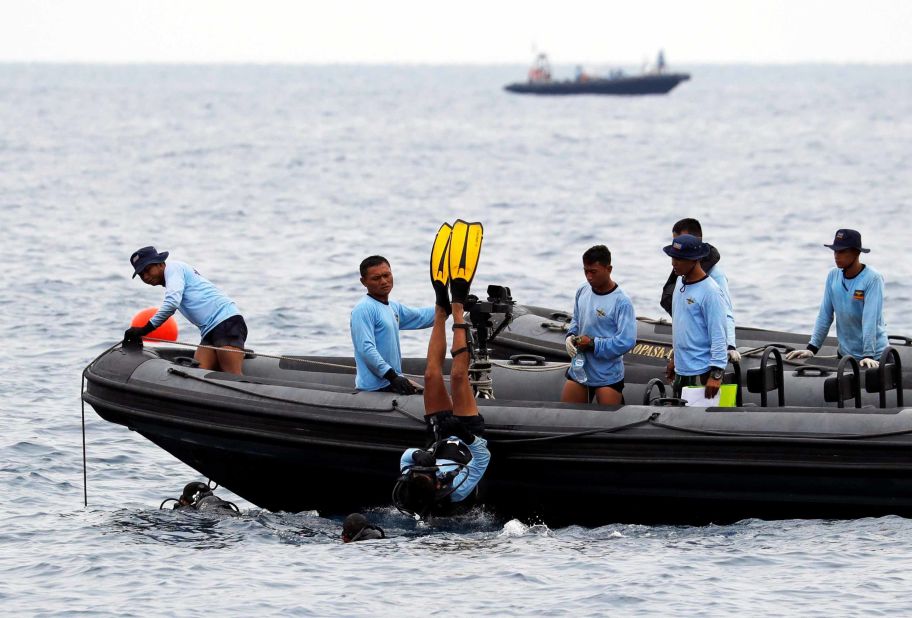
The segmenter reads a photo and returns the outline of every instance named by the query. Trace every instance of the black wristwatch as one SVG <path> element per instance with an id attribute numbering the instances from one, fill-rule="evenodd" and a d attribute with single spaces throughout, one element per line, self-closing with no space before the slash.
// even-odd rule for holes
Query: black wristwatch
<path id="1" fill-rule="evenodd" d="M 710 379 L 717 380 L 722 380 L 724 376 L 724 369 L 718 368 L 716 367 L 712 367 L 709 373 Z"/>

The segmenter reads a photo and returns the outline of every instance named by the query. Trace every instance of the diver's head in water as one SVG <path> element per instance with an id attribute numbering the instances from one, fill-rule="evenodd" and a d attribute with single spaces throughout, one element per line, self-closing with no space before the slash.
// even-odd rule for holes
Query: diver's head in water
<path id="1" fill-rule="evenodd" d="M 346 543 L 364 540 L 381 539 L 386 538 L 384 532 L 381 528 L 370 523 L 365 516 L 359 513 L 352 513 L 344 520 L 341 538 Z"/>
<path id="2" fill-rule="evenodd" d="M 207 484 L 200 482 L 191 482 L 186 485 L 178 502 L 179 506 L 190 506 L 195 504 L 201 498 L 213 493 Z"/>
<path id="3" fill-rule="evenodd" d="M 423 517 L 429 513 L 434 505 L 438 489 L 440 484 L 434 472 L 419 471 L 412 469 L 406 472 L 401 476 L 394 489 L 393 499 L 396 506 L 399 510 L 414 516 Z"/>

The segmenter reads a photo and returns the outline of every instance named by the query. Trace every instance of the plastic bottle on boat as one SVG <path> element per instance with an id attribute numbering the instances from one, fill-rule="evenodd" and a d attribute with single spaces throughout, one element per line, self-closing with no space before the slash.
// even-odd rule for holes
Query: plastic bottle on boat
<path id="1" fill-rule="evenodd" d="M 570 375 L 575 381 L 581 384 L 585 384 L 588 380 L 585 369 L 585 353 L 577 353 L 571 362 L 570 367 Z"/>

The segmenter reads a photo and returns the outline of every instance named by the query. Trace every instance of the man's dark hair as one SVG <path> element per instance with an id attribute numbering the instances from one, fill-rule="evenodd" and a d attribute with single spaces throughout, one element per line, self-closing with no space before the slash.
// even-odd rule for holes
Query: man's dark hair
<path id="1" fill-rule="evenodd" d="M 583 264 L 589 264 L 598 263 L 604 266 L 611 266 L 611 254 L 609 249 L 604 245 L 595 245 L 584 252 L 582 258 Z"/>
<path id="2" fill-rule="evenodd" d="M 679 235 L 685 232 L 701 239 L 703 235 L 700 222 L 696 219 L 692 218 L 685 218 L 676 222 L 673 227 L 673 234 Z"/>
<path id="3" fill-rule="evenodd" d="M 381 264 L 385 264 L 390 265 L 387 259 L 379 255 L 372 255 L 364 259 L 361 263 L 359 268 L 361 277 L 366 276 L 368 269 Z"/>

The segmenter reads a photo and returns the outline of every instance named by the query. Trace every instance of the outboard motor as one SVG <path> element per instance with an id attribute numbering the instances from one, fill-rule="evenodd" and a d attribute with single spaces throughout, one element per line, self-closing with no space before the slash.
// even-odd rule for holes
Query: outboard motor
<path id="1" fill-rule="evenodd" d="M 509 287 L 494 285 L 489 285 L 487 289 L 488 301 L 480 301 L 475 295 L 468 295 L 465 306 L 468 311 L 474 337 L 470 337 L 469 347 L 472 358 L 469 368 L 469 378 L 477 397 L 484 399 L 494 399 L 493 382 L 491 377 L 492 365 L 490 359 L 490 351 L 487 346 L 492 341 L 512 322 L 514 302 Z M 493 315 L 503 316 L 495 329 L 491 319 Z"/>
<path id="2" fill-rule="evenodd" d="M 233 516 L 240 513 L 239 508 L 233 503 L 222 499 L 214 495 L 213 490 L 217 488 L 217 484 L 213 486 L 200 482 L 190 482 L 185 487 L 179 499 L 169 498 L 161 502 L 160 509 L 164 509 L 165 504 L 174 500 L 173 510 L 189 510 L 206 511 L 229 514 Z"/>

